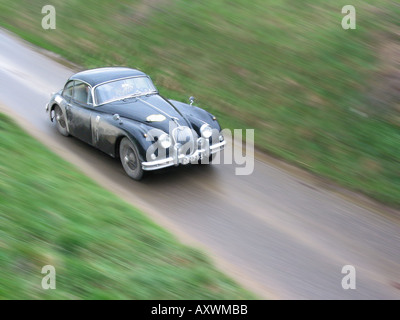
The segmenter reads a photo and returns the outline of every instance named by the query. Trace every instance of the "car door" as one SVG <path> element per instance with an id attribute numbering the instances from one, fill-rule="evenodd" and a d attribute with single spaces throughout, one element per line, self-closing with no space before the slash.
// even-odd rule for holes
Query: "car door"
<path id="1" fill-rule="evenodd" d="M 91 119 L 93 111 L 93 106 L 91 92 L 91 87 L 87 84 L 80 81 L 76 80 L 74 81 L 72 97 L 67 105 L 66 109 L 67 119 L 69 127 L 69 133 L 72 135 L 89 144 L 93 144 L 92 137 L 92 132 Z"/>

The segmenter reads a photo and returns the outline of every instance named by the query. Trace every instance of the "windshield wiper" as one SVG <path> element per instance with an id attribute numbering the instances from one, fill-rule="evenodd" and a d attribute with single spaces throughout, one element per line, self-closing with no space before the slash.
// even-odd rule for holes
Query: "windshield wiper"
<path id="1" fill-rule="evenodd" d="M 126 97 L 119 100 L 125 100 L 123 101 L 133 98 L 135 98 L 143 96 L 149 97 L 148 96 L 158 93 L 155 91 L 151 91 L 153 92 L 142 93 L 129 96 Z"/>
<path id="2" fill-rule="evenodd" d="M 124 101 L 130 99 L 135 98 L 139 96 L 140 95 L 137 94 L 129 96 L 119 99 L 119 100 L 123 100 Z"/>

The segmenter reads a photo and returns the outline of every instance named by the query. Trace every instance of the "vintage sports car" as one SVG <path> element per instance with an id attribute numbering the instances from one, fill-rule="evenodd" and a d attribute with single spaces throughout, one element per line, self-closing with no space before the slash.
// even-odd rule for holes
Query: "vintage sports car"
<path id="1" fill-rule="evenodd" d="M 51 99 L 46 106 L 51 121 L 55 120 L 58 131 L 65 136 L 71 135 L 99 149 L 113 157 L 119 157 L 126 173 L 135 180 L 140 180 L 145 171 L 155 170 L 180 164 L 197 163 L 208 163 L 216 153 L 222 150 L 226 144 L 216 117 L 204 110 L 193 105 L 194 97 L 189 98 L 190 104 L 166 99 L 160 95 L 149 77 L 143 72 L 133 69 L 121 67 L 106 67 L 80 72 L 69 78 L 63 89 L 52 95 Z"/>

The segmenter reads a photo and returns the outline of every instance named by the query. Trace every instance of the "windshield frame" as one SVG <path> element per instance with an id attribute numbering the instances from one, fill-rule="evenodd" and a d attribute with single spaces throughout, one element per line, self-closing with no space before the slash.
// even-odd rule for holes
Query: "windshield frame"
<path id="1" fill-rule="evenodd" d="M 150 77 L 147 75 L 138 75 L 136 76 L 132 76 L 115 79 L 99 83 L 92 88 L 92 94 L 94 105 L 94 107 L 122 100 L 129 98 L 134 97 L 144 96 L 150 94 L 158 94 L 158 91 Z M 135 78 L 148 78 L 148 79 L 154 88 L 154 91 L 149 92 L 145 94 L 129 95 L 128 96 L 116 99 L 109 100 L 99 104 L 98 103 L 95 90 L 100 86 L 106 84 L 118 81 L 130 79 L 134 79 Z"/>

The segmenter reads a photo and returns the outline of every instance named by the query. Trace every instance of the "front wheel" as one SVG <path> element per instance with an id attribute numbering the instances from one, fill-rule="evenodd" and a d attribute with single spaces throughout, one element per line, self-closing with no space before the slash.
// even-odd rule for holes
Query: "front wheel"
<path id="1" fill-rule="evenodd" d="M 59 106 L 56 106 L 54 110 L 56 123 L 56 126 L 59 133 L 64 136 L 69 136 L 69 134 L 66 125 L 66 119 L 64 114 Z"/>
<path id="2" fill-rule="evenodd" d="M 135 180 L 141 180 L 143 176 L 144 172 L 142 168 L 142 162 L 140 158 L 138 150 L 135 144 L 134 144 L 127 138 L 122 138 L 120 145 L 120 157 L 122 165 L 124 169 L 128 176 Z"/>

